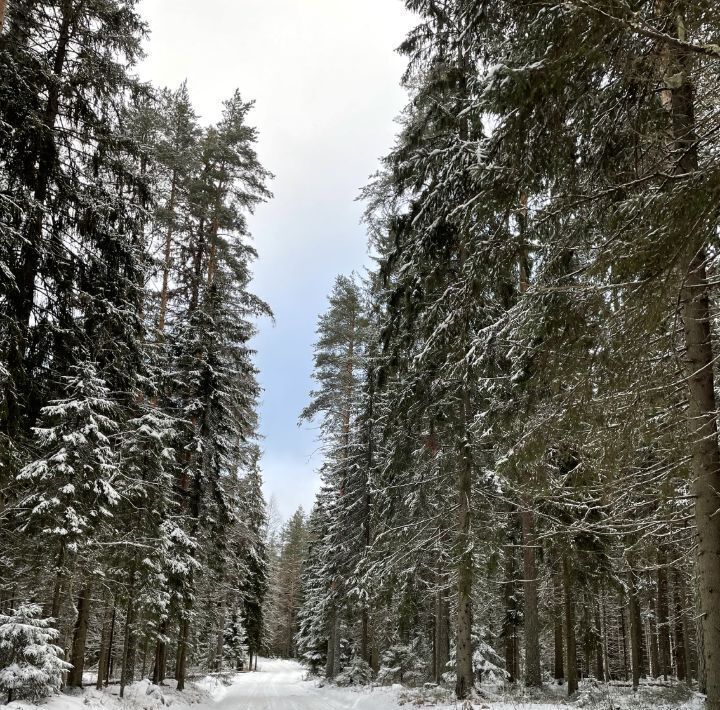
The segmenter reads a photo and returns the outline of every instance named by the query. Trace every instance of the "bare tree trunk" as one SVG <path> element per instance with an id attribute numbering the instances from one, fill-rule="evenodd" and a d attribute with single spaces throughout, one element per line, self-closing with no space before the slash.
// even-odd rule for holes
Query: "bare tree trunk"
<path id="1" fill-rule="evenodd" d="M 155 648 L 155 656 L 152 681 L 155 685 L 159 685 L 164 681 L 166 664 L 167 650 L 167 642 L 165 636 L 167 632 L 167 621 L 164 619 L 159 625 Z"/>
<path id="2" fill-rule="evenodd" d="M 678 239 L 686 242 L 689 252 L 681 298 L 685 345 L 685 361 L 688 385 L 688 418 L 695 492 L 695 514 L 697 537 L 697 570 L 702 632 L 703 661 L 707 710 L 720 710 L 720 515 L 716 514 L 720 506 L 720 450 L 718 446 L 717 407 L 714 384 L 714 359 L 711 330 L 710 291 L 706 269 L 707 253 L 703 243 L 708 235 L 695 233 L 697 217 L 688 206 L 687 233 L 679 234 Z M 676 80 L 670 90 L 673 139 L 671 159 L 678 175 L 695 175 L 699 168 L 698 143 L 695 121 L 695 98 L 692 77 L 693 59 L 687 50 L 678 45 L 668 45 L 668 76 L 671 71 Z M 681 42 L 686 39 L 685 8 L 683 2 L 673 5 L 674 34 Z"/>
<path id="3" fill-rule="evenodd" d="M 127 607 L 125 623 L 125 630 L 123 648 L 123 656 L 121 672 L 120 689 L 120 698 L 124 697 L 124 691 L 126 686 L 134 681 L 136 659 L 137 639 L 135 626 L 136 620 L 136 606 L 134 596 L 134 583 L 131 583 Z"/>
<path id="4" fill-rule="evenodd" d="M 564 661 L 563 619 L 563 604 L 562 599 L 563 591 L 560 564 L 557 569 L 553 570 L 554 614 L 554 678 L 561 686 L 565 680 Z"/>
<path id="5" fill-rule="evenodd" d="M 668 592 L 667 559 L 667 555 L 663 545 L 658 546 L 657 563 L 657 623 L 659 672 L 666 681 L 671 666 L 670 652 L 669 615 Z"/>
<path id="6" fill-rule="evenodd" d="M 186 678 L 187 658 L 189 641 L 190 623 L 188 619 L 184 618 L 181 623 L 181 627 L 177 655 L 177 670 L 176 674 L 177 684 L 177 689 L 181 691 L 185 689 Z"/>
<path id="7" fill-rule="evenodd" d="M 337 612 L 334 604 L 333 603 L 330 616 L 328 630 L 328 640 L 326 664 L 326 677 L 330 679 L 334 678 L 336 663 L 335 659 L 337 628 Z"/>
<path id="8" fill-rule="evenodd" d="M 659 652 L 656 616 L 652 616 L 648 621 L 647 642 L 650 654 L 650 673 L 652 678 L 659 678 L 662 674 L 660 669 Z"/>
<path id="9" fill-rule="evenodd" d="M 177 182 L 177 171 L 173 170 L 171 181 L 171 191 L 167 206 L 168 217 L 169 221 L 165 237 L 162 286 L 161 291 L 158 324 L 158 331 L 161 335 L 165 329 L 166 318 L 169 294 L 169 278 L 172 260 L 172 250 L 173 222 L 176 198 Z"/>
<path id="10" fill-rule="evenodd" d="M 568 695 L 572 695 L 577 692 L 578 688 L 577 665 L 577 656 L 575 630 L 575 605 L 573 592 L 572 567 L 568 552 L 563 556 L 563 578 L 565 602 L 566 645 L 567 651 L 567 679 Z"/>
<path id="11" fill-rule="evenodd" d="M 116 607 L 114 603 L 108 645 L 108 654 L 105 678 L 106 687 L 109 683 L 114 663 L 114 639 L 116 623 Z"/>
<path id="12" fill-rule="evenodd" d="M 450 612 L 447 591 L 442 587 L 436 591 L 435 608 L 435 627 L 434 644 L 435 650 L 434 679 L 436 683 L 441 683 L 443 674 L 447 671 L 447 666 L 450 655 L 450 647 L 449 620 Z"/>
<path id="13" fill-rule="evenodd" d="M 361 643 L 360 654 L 362 659 L 369 662 L 369 615 L 367 607 L 363 606 L 361 614 Z"/>
<path id="14" fill-rule="evenodd" d="M 98 668 L 96 686 L 98 690 L 102 689 L 110 654 L 110 650 L 111 628 L 114 621 L 114 599 L 106 592 L 101 633 L 98 663 Z"/>
<path id="15" fill-rule="evenodd" d="M 77 611 L 77 616 L 74 628 L 70 661 L 73 667 L 69 673 L 68 677 L 67 686 L 81 688 L 83 678 L 85 655 L 92 590 L 92 585 L 89 580 L 82 589 L 78 598 Z"/>
<path id="16" fill-rule="evenodd" d="M 595 608 L 595 643 L 596 669 L 595 676 L 598 681 L 605 681 L 605 660 L 602 623 L 601 616 L 601 606 L 599 603 Z"/>
<path id="17" fill-rule="evenodd" d="M 629 576 L 629 604 L 630 632 L 632 667 L 632 675 L 633 689 L 637 690 L 643 669 L 642 626 L 640 614 L 640 607 L 637 592 L 634 573 L 631 569 Z"/>
<path id="18" fill-rule="evenodd" d="M 467 394 L 464 392 L 461 419 L 464 432 L 460 462 L 460 468 L 457 493 L 458 497 L 457 536 L 458 552 L 457 613 L 456 636 L 456 695 L 458 699 L 465 699 L 472 690 L 474 683 L 472 663 L 472 601 L 473 561 L 470 512 L 472 492 L 472 462 L 469 439 L 467 435 L 467 423 L 468 409 Z"/>
<path id="19" fill-rule="evenodd" d="M 505 547 L 505 569 L 504 594 L 505 616 L 503 626 L 503 633 L 505 644 L 505 657 L 506 671 L 508 675 L 508 683 L 516 683 L 519 675 L 519 655 L 517 645 L 517 621 L 518 613 L 515 581 L 516 577 L 515 542 L 511 537 Z"/>
<path id="20" fill-rule="evenodd" d="M 628 671 L 627 637 L 627 626 L 625 618 L 626 610 L 625 596 L 623 592 L 621 592 L 619 601 L 620 629 L 622 643 L 623 661 L 623 678 L 626 682 L 629 678 Z"/>
<path id="21" fill-rule="evenodd" d="M 529 506 L 531 501 L 526 500 L 524 503 L 525 509 L 520 513 L 522 532 L 523 558 L 523 567 L 525 607 L 524 621 L 525 625 L 525 684 L 529 687 L 541 687 L 542 683 L 539 634 L 538 586 L 536 556 L 536 544 L 534 532 L 534 516 Z"/>
<path id="22" fill-rule="evenodd" d="M 3 28 L 4 24 L 4 20 L 6 11 L 6 0 L 0 0 L 0 33 L 2 33 Z"/>

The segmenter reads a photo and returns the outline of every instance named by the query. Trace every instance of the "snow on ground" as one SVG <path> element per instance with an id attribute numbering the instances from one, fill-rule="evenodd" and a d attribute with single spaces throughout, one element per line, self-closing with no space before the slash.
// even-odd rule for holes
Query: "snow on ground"
<path id="1" fill-rule="evenodd" d="M 415 707 L 430 707 L 432 692 L 404 689 L 399 686 L 384 688 L 339 688 L 306 679 L 306 671 L 297 662 L 280 660 L 262 660 L 257 673 L 242 673 L 232 676 L 229 685 L 211 676 L 194 683 L 182 693 L 176 692 L 171 681 L 160 689 L 145 681 L 134 683 L 126 689 L 126 698 L 119 699 L 117 686 L 101 692 L 91 688 L 76 694 L 62 694 L 47 701 L 40 706 L 19 702 L 5 706 L 10 710 L 152 710 L 168 709 L 173 710 L 410 710 Z M 562 688 L 548 687 L 539 695 L 520 690 L 511 698 L 502 698 L 488 689 L 483 690 L 486 699 L 473 702 L 473 710 L 616 710 L 702 710 L 701 696 L 690 694 L 679 686 L 667 688 L 645 687 L 633 695 L 628 688 L 588 684 L 571 703 L 564 697 Z M 461 706 L 435 697 L 434 710 L 460 710 Z"/>

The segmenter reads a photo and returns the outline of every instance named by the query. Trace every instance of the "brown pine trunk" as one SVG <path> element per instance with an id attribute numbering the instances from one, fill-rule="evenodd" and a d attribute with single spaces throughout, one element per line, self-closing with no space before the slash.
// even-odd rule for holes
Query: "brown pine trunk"
<path id="1" fill-rule="evenodd" d="M 6 11 L 6 0 L 0 0 L 0 33 L 2 33 L 3 28 L 4 24 L 4 20 Z"/>
<path id="2" fill-rule="evenodd" d="M 81 688 L 84 670 L 85 652 L 91 602 L 92 586 L 89 581 L 82 589 L 78 598 L 77 611 L 77 616 L 74 628 L 70 658 L 70 662 L 73 667 L 68 674 L 67 686 Z"/>
<path id="3" fill-rule="evenodd" d="M 525 626 L 525 684 L 529 687 L 538 687 L 542 686 L 539 632 L 538 588 L 536 554 L 536 544 L 534 532 L 534 518 L 528 499 L 524 502 L 525 508 L 520 514 L 522 531 L 523 559 L 523 565 L 525 608 L 524 620 Z"/>
<path id="4" fill-rule="evenodd" d="M 572 566 L 568 553 L 563 556 L 563 578 L 565 605 L 565 622 L 567 657 L 567 681 L 568 695 L 572 695 L 577 692 L 578 688 L 577 663 L 577 655 L 575 629 L 575 605 L 573 591 Z"/>
<path id="5" fill-rule="evenodd" d="M 714 385 L 714 358 L 711 334 L 710 290 L 706 270 L 707 252 L 704 245 L 706 234 L 696 234 L 697 212 L 690 204 L 685 224 L 687 231 L 678 235 L 678 243 L 685 243 L 689 251 L 681 300 L 685 347 L 685 363 L 689 388 L 688 395 L 688 419 L 695 493 L 695 514 L 697 537 L 697 570 L 702 633 L 703 662 L 707 710 L 720 710 L 720 517 L 717 513 L 720 506 L 720 451 L 718 447 L 717 408 Z M 668 76 L 672 70 L 675 81 L 670 89 L 673 144 L 670 158 L 678 175 L 695 175 L 699 168 L 698 143 L 695 121 L 695 98 L 692 77 L 693 59 L 688 51 L 678 45 L 668 45 Z M 684 3 L 678 3 L 673 6 L 674 34 L 683 42 L 686 38 Z"/>

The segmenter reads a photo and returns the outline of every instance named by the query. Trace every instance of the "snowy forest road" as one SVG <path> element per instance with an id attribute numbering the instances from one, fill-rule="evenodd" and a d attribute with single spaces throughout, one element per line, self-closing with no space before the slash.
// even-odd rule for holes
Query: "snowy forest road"
<path id="1" fill-rule="evenodd" d="M 203 710 L 394 710 L 399 707 L 393 699 L 380 692 L 368 694 L 332 687 L 319 687 L 314 683 L 303 680 L 306 672 L 297 662 L 281 660 L 264 660 L 259 663 L 258 672 L 241 674 L 233 684 L 213 703 L 204 707 Z"/>

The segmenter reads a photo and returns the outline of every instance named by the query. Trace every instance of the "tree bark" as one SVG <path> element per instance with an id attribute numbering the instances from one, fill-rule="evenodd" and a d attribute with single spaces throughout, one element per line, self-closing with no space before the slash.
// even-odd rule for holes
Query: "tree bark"
<path id="1" fill-rule="evenodd" d="M 135 627 L 137 611 L 134 596 L 134 584 L 131 583 L 125 621 L 125 630 L 123 648 L 123 656 L 121 672 L 120 691 L 120 698 L 124 697 L 124 691 L 126 686 L 134 681 L 136 659 L 137 639 L 136 631 Z"/>
<path id="2" fill-rule="evenodd" d="M 91 603 L 92 587 L 91 583 L 87 582 L 82 589 L 78 598 L 77 611 L 77 616 L 74 628 L 70 661 L 73 667 L 70 671 L 68 677 L 67 686 L 81 688 L 84 670 L 85 652 L 87 637 L 89 617 Z"/>
<path id="3" fill-rule="evenodd" d="M 469 439 L 467 435 L 467 420 L 468 410 L 467 395 L 464 393 L 461 417 L 464 432 L 457 492 L 458 500 L 457 534 L 458 554 L 458 562 L 456 644 L 456 695 L 458 699 L 465 699 L 472 690 L 474 683 L 472 660 L 472 594 L 473 572 L 473 548 L 471 532 L 472 462 Z"/>
<path id="4" fill-rule="evenodd" d="M 517 682 L 519 674 L 519 655 L 517 645 L 517 621 L 518 613 L 515 582 L 516 570 L 514 539 L 511 537 L 505 547 L 505 566 L 504 597 L 505 614 L 503 626 L 503 635 L 505 643 L 505 664 L 509 684 Z"/>
<path id="5" fill-rule="evenodd" d="M 442 586 L 436 591 L 435 608 L 435 627 L 434 644 L 435 650 L 434 677 L 434 681 L 438 683 L 442 682 L 442 676 L 447 670 L 447 666 L 450 655 L 450 644 L 449 621 L 450 612 L 447 592 Z"/>
<path id="6" fill-rule="evenodd" d="M 176 675 L 177 685 L 177 689 L 181 691 L 185 689 L 186 677 L 187 658 L 189 641 L 190 625 L 189 620 L 184 618 L 181 623 L 180 634 L 178 644 L 177 671 Z"/>
<path id="7" fill-rule="evenodd" d="M 169 294 L 169 278 L 172 259 L 172 250 L 173 222 L 176 198 L 177 182 L 177 171 L 173 169 L 171 181 L 171 190 L 167 207 L 169 221 L 165 237 L 163 268 L 163 274 L 158 321 L 158 331 L 161 335 L 165 329 L 166 317 Z"/>
<path id="8" fill-rule="evenodd" d="M 167 622 L 164 618 L 159 625 L 155 648 L 155 654 L 152 683 L 159 686 L 164 681 L 166 664 L 167 650 L 167 641 L 165 636 L 167 632 Z"/>
<path id="9" fill-rule="evenodd" d="M 632 679 L 633 689 L 637 690 L 643 669 L 643 656 L 642 637 L 643 633 L 640 612 L 640 606 L 636 586 L 634 572 L 631 570 L 629 574 L 629 588 L 628 592 L 629 600 L 630 634 L 632 667 Z"/>
<path id="10" fill-rule="evenodd" d="M 671 663 L 670 654 L 669 613 L 668 592 L 667 555 L 664 546 L 658 546 L 657 563 L 657 623 L 659 672 L 666 681 L 670 670 Z"/>
<path id="11" fill-rule="evenodd" d="M 572 695 L 577 692 L 578 688 L 577 665 L 577 655 L 575 629 L 575 605 L 573 591 L 572 568 L 572 564 L 568 554 L 566 553 L 563 558 L 563 578 L 565 602 L 565 622 L 567 657 L 567 681 L 568 695 Z"/>
<path id="12" fill-rule="evenodd" d="M 685 345 L 685 363 L 688 385 L 688 419 L 695 493 L 695 516 L 697 536 L 697 567 L 707 710 L 720 710 L 720 515 L 716 514 L 720 506 L 720 450 L 718 446 L 717 406 L 714 385 L 714 359 L 711 332 L 710 289 L 707 276 L 705 238 L 712 235 L 695 234 L 697 216 L 689 205 L 685 233 L 678 234 L 679 243 L 686 243 L 689 251 L 681 300 Z M 677 175 L 696 175 L 699 169 L 698 143 L 695 116 L 695 95 L 691 72 L 693 60 L 686 48 L 667 44 L 667 75 L 673 74 L 674 81 L 669 90 L 673 143 L 670 157 Z M 683 42 L 686 36 L 684 2 L 673 5 L 674 34 Z"/>
<path id="13" fill-rule="evenodd" d="M 524 591 L 525 603 L 525 684 L 529 687 L 542 687 L 539 633 L 538 586 L 536 556 L 536 544 L 534 532 L 534 517 L 532 512 L 529 508 L 529 500 L 524 503 L 526 509 L 520 513 L 522 531 Z"/>
<path id="14" fill-rule="evenodd" d="M 114 599 L 106 593 L 100 642 L 98 664 L 96 687 L 99 691 L 102 688 L 110 653 L 110 640 L 111 628 L 114 618 Z"/>
<path id="15" fill-rule="evenodd" d="M 336 664 L 335 659 L 337 628 L 337 612 L 333 603 L 328 624 L 328 639 L 326 665 L 326 677 L 330 679 L 334 678 Z"/>
<path id="16" fill-rule="evenodd" d="M 554 613 L 554 678 L 560 686 L 563 684 L 565 679 L 564 662 L 563 617 L 563 604 L 562 597 L 563 593 L 561 571 L 559 564 L 558 568 L 553 571 Z"/>

